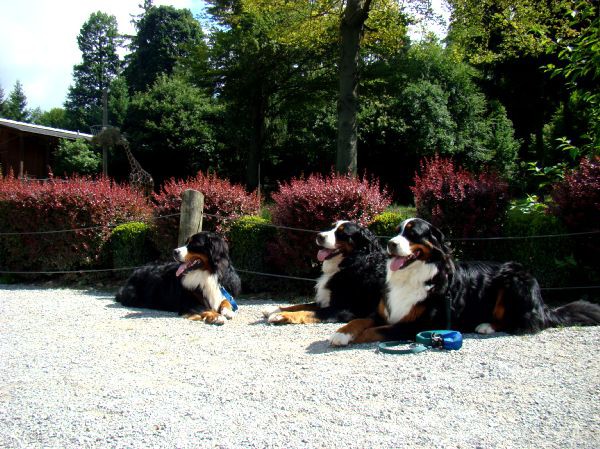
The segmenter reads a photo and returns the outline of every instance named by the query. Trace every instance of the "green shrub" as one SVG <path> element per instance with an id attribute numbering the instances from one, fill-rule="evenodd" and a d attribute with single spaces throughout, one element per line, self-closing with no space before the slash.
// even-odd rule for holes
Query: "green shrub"
<path id="1" fill-rule="evenodd" d="M 367 226 L 376 236 L 390 238 L 396 235 L 396 228 L 404 220 L 415 216 L 414 210 L 406 209 L 398 211 L 387 211 L 375 216 L 372 222 Z"/>
<path id="2" fill-rule="evenodd" d="M 99 173 L 102 164 L 101 155 L 94 151 L 92 147 L 88 142 L 81 140 L 69 141 L 71 140 L 61 139 L 57 148 L 54 154 L 54 170 L 55 174 L 60 176 L 67 175 L 71 175 L 75 173 L 82 175 L 89 175 Z"/>
<path id="3" fill-rule="evenodd" d="M 276 233 L 274 228 L 268 225 L 271 223 L 267 219 L 257 216 L 243 216 L 232 222 L 228 233 L 228 237 L 230 248 L 230 253 L 234 266 L 239 270 L 244 270 L 260 272 L 269 272 L 266 262 L 266 255 L 267 243 L 273 239 Z M 267 290 L 271 279 L 262 276 L 239 272 L 242 282 L 244 292 L 254 292 Z"/>
<path id="4" fill-rule="evenodd" d="M 515 260 L 521 263 L 531 271 L 537 278 L 542 286 L 547 287 L 564 286 L 570 284 L 569 280 L 576 268 L 576 263 L 573 257 L 572 242 L 569 237 L 549 237 L 545 238 L 538 238 L 511 240 L 501 244 L 506 252 L 506 259 Z M 508 236 L 527 236 L 563 234 L 567 231 L 564 225 L 555 217 L 541 211 L 526 213 L 516 208 L 508 211 L 504 234 Z"/>
<path id="5" fill-rule="evenodd" d="M 482 259 L 501 261 L 518 261 L 536 277 L 542 287 L 555 287 L 573 284 L 572 280 L 576 267 L 576 263 L 573 257 L 572 240 L 568 237 L 546 237 L 540 238 L 489 240 L 458 242 L 453 242 L 453 247 L 458 248 L 459 257 L 465 260 Z M 503 230 L 504 235 L 510 237 L 522 237 L 561 234 L 565 233 L 566 229 L 557 218 L 547 214 L 542 210 L 529 211 L 516 207 L 508 211 Z"/>
<path id="6" fill-rule="evenodd" d="M 151 261 L 157 257 L 157 252 L 152 241 L 152 229 L 148 224 L 140 222 L 132 222 L 117 226 L 113 229 L 110 239 L 110 247 L 112 252 L 113 264 L 114 268 L 130 267 L 139 266 Z"/>

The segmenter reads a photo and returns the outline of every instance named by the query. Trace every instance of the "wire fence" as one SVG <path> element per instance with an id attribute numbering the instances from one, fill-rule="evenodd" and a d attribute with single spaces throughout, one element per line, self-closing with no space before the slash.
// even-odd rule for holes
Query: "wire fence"
<path id="1" fill-rule="evenodd" d="M 498 241 L 574 237 L 596 235 L 600 234 L 600 230 L 585 232 L 535 235 L 527 236 L 505 236 L 461 238 L 450 238 L 449 241 L 461 242 L 476 241 Z M 130 267 L 87 269 L 61 270 L 19 271 L 0 270 L 0 274 L 7 275 L 49 275 L 114 272 L 132 271 L 142 266 L 132 266 Z M 41 235 L 84 231 L 111 228 L 130 223 L 140 222 L 139 220 L 101 225 L 57 230 L 11 232 L 0 232 L 0 236 Z M 262 272 L 237 268 L 236 271 L 247 274 L 284 279 L 312 282 L 316 283 L 317 279 L 304 277 Z M 289 231 L 317 234 L 322 231 L 280 225 L 269 223 L 255 223 L 256 225 Z M 549 291 L 574 290 L 591 290 L 600 289 L 600 285 L 591 285 L 589 286 L 549 287 L 542 288 L 542 290 Z M 204 217 L 214 218 L 219 221 L 233 221 L 238 217 L 231 217 L 214 214 L 203 213 Z M 180 216 L 180 212 L 154 217 L 153 221 Z M 377 238 L 384 239 L 392 238 L 394 236 L 378 235 Z"/>

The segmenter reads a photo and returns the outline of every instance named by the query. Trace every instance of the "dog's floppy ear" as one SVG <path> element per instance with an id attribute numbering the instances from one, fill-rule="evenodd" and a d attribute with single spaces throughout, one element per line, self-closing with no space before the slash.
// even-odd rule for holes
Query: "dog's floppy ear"
<path id="1" fill-rule="evenodd" d="M 380 249 L 380 244 L 377 238 L 369 229 L 360 227 L 358 231 L 353 238 L 356 240 L 357 239 L 359 244 L 357 246 L 360 248 L 366 248 L 369 250 Z"/>
<path id="2" fill-rule="evenodd" d="M 219 279 L 222 279 L 230 264 L 228 253 L 228 246 L 224 239 L 213 233 L 208 234 L 208 251 L 211 262 Z"/>
<path id="3" fill-rule="evenodd" d="M 352 243 L 355 248 L 359 249 L 370 248 L 373 242 L 377 242 L 375 237 L 368 229 L 364 228 L 353 222 L 349 222 L 344 225 L 345 226 L 344 231 L 349 237 L 350 242 Z"/>
<path id="4" fill-rule="evenodd" d="M 431 237 L 432 243 L 436 249 L 440 250 L 443 254 L 447 254 L 450 252 L 450 248 L 446 242 L 444 234 L 435 226 L 431 225 L 430 230 Z"/>

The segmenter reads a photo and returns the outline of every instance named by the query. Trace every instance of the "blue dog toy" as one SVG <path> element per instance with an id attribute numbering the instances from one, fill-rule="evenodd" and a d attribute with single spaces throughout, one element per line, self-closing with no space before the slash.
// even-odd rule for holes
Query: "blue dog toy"
<path id="1" fill-rule="evenodd" d="M 421 332 L 416 335 L 416 343 L 405 341 L 397 341 L 381 342 L 379 345 L 380 352 L 394 354 L 414 354 L 422 352 L 431 348 L 435 348 L 449 350 L 459 350 L 462 346 L 462 335 L 459 331 L 445 330 L 433 330 Z M 400 348 L 397 346 L 408 344 L 408 348 Z"/>
<path id="2" fill-rule="evenodd" d="M 222 295 L 231 305 L 234 312 L 238 310 L 238 306 L 236 302 L 232 296 L 223 286 L 219 286 Z"/>

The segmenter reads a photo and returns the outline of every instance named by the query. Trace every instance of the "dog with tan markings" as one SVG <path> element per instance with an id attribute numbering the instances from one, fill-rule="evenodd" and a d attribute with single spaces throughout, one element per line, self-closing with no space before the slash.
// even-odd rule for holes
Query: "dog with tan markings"
<path id="1" fill-rule="evenodd" d="M 200 232 L 189 238 L 185 245 L 174 250 L 173 255 L 175 262 L 159 265 L 150 265 L 139 268 L 132 274 L 116 295 L 116 301 L 125 306 L 156 309 L 176 312 L 180 315 L 191 320 L 205 321 L 206 323 L 220 325 L 235 316 L 234 307 L 222 290 L 223 289 L 235 298 L 241 292 L 241 281 L 230 261 L 228 247 L 223 238 L 213 232 Z"/>
<path id="2" fill-rule="evenodd" d="M 347 221 L 337 221 L 331 230 L 319 233 L 316 238 L 316 244 L 318 248 L 317 259 L 322 265 L 322 273 L 315 286 L 315 302 L 287 307 L 270 307 L 262 312 L 270 324 L 294 324 L 328 322 L 346 322 L 355 318 L 370 316 L 376 309 L 385 288 L 385 275 L 386 255 L 376 236 L 367 229 L 355 223 Z"/>
<path id="3" fill-rule="evenodd" d="M 342 327 L 331 337 L 330 342 L 332 346 L 345 346 L 351 343 L 361 343 L 390 340 L 415 339 L 417 332 L 447 328 L 449 323 L 453 330 L 490 334 L 501 331 L 512 333 L 525 333 L 536 332 L 549 327 L 576 325 L 600 325 L 600 306 L 584 301 L 575 301 L 552 310 L 544 304 L 537 280 L 518 263 L 480 262 L 456 261 L 453 257 L 442 232 L 425 220 L 414 218 L 403 221 L 398 228 L 398 235 L 391 239 L 387 244 L 388 258 L 386 276 L 387 289 L 375 316 L 352 321 Z"/>

